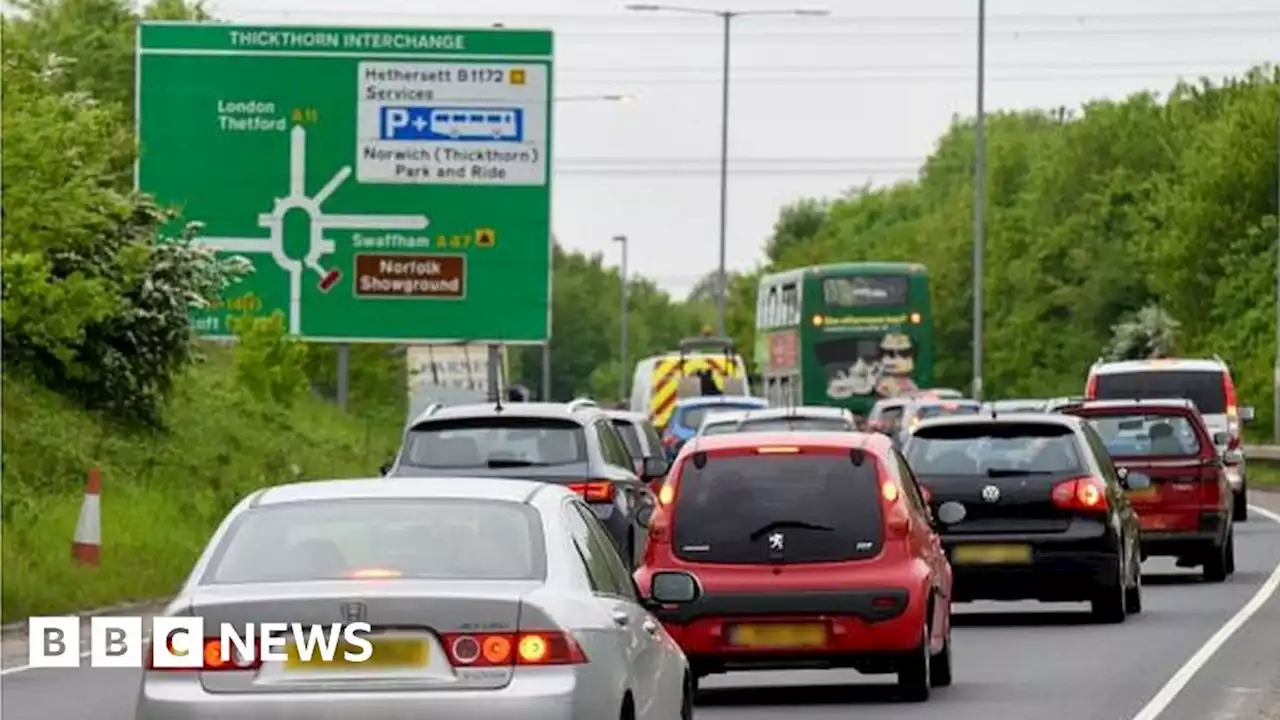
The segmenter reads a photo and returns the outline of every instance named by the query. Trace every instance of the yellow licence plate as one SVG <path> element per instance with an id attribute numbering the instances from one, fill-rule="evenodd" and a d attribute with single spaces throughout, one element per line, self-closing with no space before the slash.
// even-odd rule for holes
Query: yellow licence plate
<path id="1" fill-rule="evenodd" d="M 983 544 L 979 545 L 959 545 L 954 548 L 952 562 L 958 564 L 1030 564 L 1032 557 L 1031 548 L 1027 545 L 1010 545 Z"/>
<path id="2" fill-rule="evenodd" d="M 330 670 L 351 668 L 360 669 L 391 668 L 425 668 L 429 663 L 429 649 L 425 640 L 409 638 L 368 638 L 372 648 L 372 655 L 363 661 L 346 660 L 344 653 L 349 652 L 357 656 L 363 655 L 363 648 L 348 644 L 340 644 L 331 661 L 326 662 L 317 650 L 313 652 L 309 660 L 301 659 L 297 647 L 290 645 L 287 649 L 286 668 L 292 670 Z"/>
<path id="3" fill-rule="evenodd" d="M 731 627 L 730 640 L 734 645 L 746 647 L 763 647 L 786 648 L 825 646 L 827 639 L 827 627 L 823 624 L 744 624 Z"/>

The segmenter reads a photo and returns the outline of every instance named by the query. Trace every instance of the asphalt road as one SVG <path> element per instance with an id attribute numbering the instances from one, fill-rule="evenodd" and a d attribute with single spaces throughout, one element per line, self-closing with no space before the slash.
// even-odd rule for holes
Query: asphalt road
<path id="1" fill-rule="evenodd" d="M 1092 720 L 1257 720 L 1280 701 L 1273 690 L 1280 686 L 1280 592 L 1268 600 L 1203 664 L 1160 714 L 1139 715 L 1207 642 L 1251 601 L 1280 565 L 1280 525 L 1257 515 L 1237 528 L 1237 574 L 1225 584 L 1209 585 L 1161 560 L 1146 564 L 1144 613 L 1119 626 L 1091 625 L 1084 605 L 982 604 L 958 606 L 954 637 L 955 684 L 936 691 L 929 704 L 903 704 L 894 700 L 890 678 L 862 677 L 853 672 L 759 672 L 707 678 L 699 700 L 697 718 L 833 719 L 850 717 L 903 720 L 969 720 L 1045 718 Z M 80 668 L 11 671 L 22 659 L 7 658 L 0 682 L 0 712 L 6 720 L 132 720 L 139 671 Z M 1280 501 L 1266 503 L 1280 511 Z"/>

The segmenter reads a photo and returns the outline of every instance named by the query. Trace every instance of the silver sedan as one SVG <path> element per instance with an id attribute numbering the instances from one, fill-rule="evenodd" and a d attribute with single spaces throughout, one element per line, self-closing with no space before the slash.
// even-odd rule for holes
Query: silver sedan
<path id="1" fill-rule="evenodd" d="M 669 720 L 692 717 L 692 680 L 684 652 L 640 602 L 635 584 L 591 510 L 569 489 L 544 482 L 474 478 L 321 481 L 268 488 L 243 499 L 218 528 L 166 615 L 204 618 L 206 666 L 199 670 L 145 670 L 136 712 L 138 720 L 242 720 L 265 718 L 319 720 L 423 718 L 601 720 Z M 320 626 L 367 621 L 372 652 L 367 662 L 344 664 L 342 651 L 329 663 L 287 646 L 284 661 L 251 661 L 233 650 L 224 664 L 218 643 L 221 624 L 278 622 Z M 694 577 L 680 572 L 655 580 L 654 594 L 665 604 L 696 601 L 702 591 Z"/>

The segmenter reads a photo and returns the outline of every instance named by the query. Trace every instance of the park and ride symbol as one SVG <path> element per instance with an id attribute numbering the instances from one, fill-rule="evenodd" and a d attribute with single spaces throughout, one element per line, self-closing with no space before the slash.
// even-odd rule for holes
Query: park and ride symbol
<path id="1" fill-rule="evenodd" d="M 335 242 L 324 237 L 325 230 L 379 229 L 384 230 L 424 230 L 430 221 L 425 215 L 373 215 L 323 214 L 321 207 L 351 175 L 352 167 L 343 165 L 314 196 L 308 197 L 305 190 L 307 135 L 304 126 L 298 125 L 291 130 L 289 195 L 276 199 L 272 212 L 257 215 L 258 226 L 269 231 L 269 237 L 263 238 L 206 236 L 199 238 L 198 243 L 224 252 L 269 254 L 279 267 L 288 273 L 290 278 L 290 293 L 289 322 L 290 334 L 301 335 L 301 311 L 302 281 L 307 270 L 314 271 L 319 278 L 318 288 L 326 293 L 341 279 L 341 272 L 335 268 L 328 270 L 321 265 L 322 258 L 334 252 Z M 302 261 L 291 258 L 284 251 L 284 218 L 290 210 L 304 210 L 310 218 L 309 250 Z"/>

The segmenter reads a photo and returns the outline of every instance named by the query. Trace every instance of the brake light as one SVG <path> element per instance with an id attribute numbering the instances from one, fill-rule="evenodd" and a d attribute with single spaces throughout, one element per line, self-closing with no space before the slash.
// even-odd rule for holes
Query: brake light
<path id="1" fill-rule="evenodd" d="M 883 498 L 886 502 L 891 504 L 896 502 L 899 497 L 899 489 L 897 485 L 889 480 L 881 484 L 881 493 Z"/>
<path id="2" fill-rule="evenodd" d="M 586 502 L 593 503 L 605 503 L 614 501 L 615 485 L 609 480 L 570 484 L 569 488 L 583 497 Z"/>
<path id="3" fill-rule="evenodd" d="M 1105 511 L 1108 507 L 1105 483 L 1091 476 L 1086 476 L 1062 481 L 1054 486 L 1052 490 L 1052 500 L 1057 507 L 1065 510 L 1089 512 L 1096 512 Z"/>
<path id="4" fill-rule="evenodd" d="M 1236 393 L 1233 382 L 1228 372 L 1222 372 L 1222 381 L 1226 407 L 1225 409 L 1228 420 L 1228 431 L 1230 436 L 1229 449 L 1235 449 L 1240 445 L 1240 435 L 1239 416 Z"/>
<path id="5" fill-rule="evenodd" d="M 675 500 L 675 491 L 674 480 L 672 479 L 663 483 L 659 491 L 658 496 L 659 504 L 663 506 L 668 506 Z"/>
<path id="6" fill-rule="evenodd" d="M 402 573 L 398 570 L 385 568 L 368 568 L 355 570 L 348 574 L 348 577 L 352 579 L 392 579 L 402 577 Z"/>
<path id="7" fill-rule="evenodd" d="M 453 666 L 480 667 L 539 666 L 582 664 L 588 661 L 579 644 L 567 633 L 562 631 L 522 631 L 517 633 L 449 634 L 443 636 L 443 644 Z"/>
<path id="8" fill-rule="evenodd" d="M 757 454 L 796 454 L 800 453 L 800 449 L 796 447 L 790 447 L 774 446 L 772 447 L 761 447 L 756 449 Z"/>
<path id="9" fill-rule="evenodd" d="M 1097 390 L 1098 380 L 1096 375 L 1091 373 L 1088 378 L 1088 379 L 1085 391 L 1085 399 L 1090 400 L 1096 399 L 1097 395 Z"/>
<path id="10" fill-rule="evenodd" d="M 201 650 L 203 661 L 202 668 L 159 668 L 154 665 L 154 656 L 148 643 L 144 650 L 147 669 L 153 671 L 185 671 L 198 670 L 206 672 L 237 671 L 245 671 L 256 670 L 262 665 L 261 652 L 251 661 L 243 657 L 233 642 L 229 649 L 228 658 L 223 661 L 223 646 L 221 637 L 206 637 Z M 165 641 L 170 654 L 178 651 L 170 637 Z"/>

